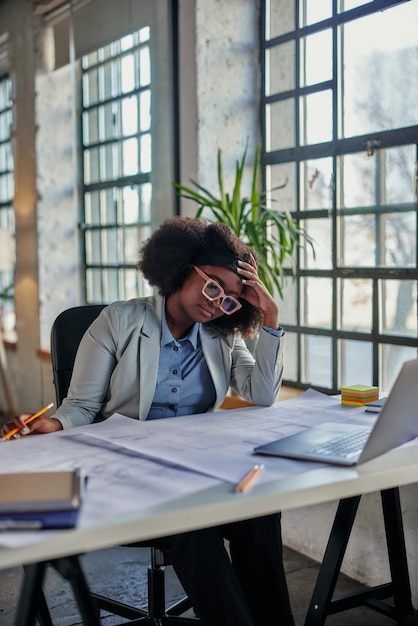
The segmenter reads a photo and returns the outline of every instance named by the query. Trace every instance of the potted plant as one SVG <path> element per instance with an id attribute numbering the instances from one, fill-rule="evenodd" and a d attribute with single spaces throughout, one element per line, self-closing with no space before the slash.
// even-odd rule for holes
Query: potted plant
<path id="1" fill-rule="evenodd" d="M 235 176 L 232 193 L 225 192 L 221 149 L 217 152 L 218 197 L 195 181 L 191 181 L 196 189 L 174 182 L 180 196 L 196 202 L 199 206 L 195 217 L 201 217 L 206 208 L 213 214 L 208 219 L 229 225 L 236 235 L 256 251 L 259 257 L 258 271 L 260 277 L 272 295 L 276 293 L 282 298 L 284 282 L 286 276 L 285 265 L 290 266 L 291 275 L 295 276 L 296 264 L 295 254 L 298 247 L 308 244 L 314 252 L 313 241 L 288 211 L 277 211 L 266 206 L 266 193 L 260 190 L 260 145 L 256 146 L 252 175 L 251 196 L 244 197 L 242 191 L 243 176 L 247 153 L 247 145 L 240 161 L 236 163 Z M 280 189 L 286 185 L 287 181 L 282 185 L 274 189 Z"/>

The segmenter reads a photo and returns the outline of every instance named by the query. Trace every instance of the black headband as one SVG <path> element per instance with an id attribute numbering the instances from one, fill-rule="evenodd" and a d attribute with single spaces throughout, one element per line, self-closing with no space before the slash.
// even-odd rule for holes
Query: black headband
<path id="1" fill-rule="evenodd" d="M 230 269 L 236 272 L 238 263 L 239 260 L 243 260 L 238 256 L 231 254 L 213 253 L 209 252 L 199 255 L 194 261 L 194 265 L 200 266 L 201 265 L 209 265 L 223 267 Z"/>

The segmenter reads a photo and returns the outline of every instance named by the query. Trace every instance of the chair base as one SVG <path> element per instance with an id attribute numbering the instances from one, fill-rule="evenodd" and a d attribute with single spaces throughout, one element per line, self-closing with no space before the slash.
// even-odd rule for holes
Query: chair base
<path id="1" fill-rule="evenodd" d="M 148 606 L 146 610 L 131 606 L 109 598 L 93 593 L 91 595 L 99 609 L 104 610 L 113 614 L 130 620 L 130 626 L 135 626 L 140 624 L 154 626 L 158 626 L 166 624 L 178 625 L 197 624 L 201 621 L 197 618 L 189 618 L 180 616 L 186 611 L 191 608 L 191 604 L 187 596 L 166 609 L 165 602 L 165 570 L 164 566 L 154 564 L 148 568 Z"/>
<path id="2" fill-rule="evenodd" d="M 130 622 L 129 626 L 145 625 L 152 626 L 165 626 L 166 624 L 169 626 L 185 626 L 193 624 L 197 624 L 198 620 L 193 618 L 186 618 L 166 615 L 161 617 L 146 617 L 135 620 Z"/>

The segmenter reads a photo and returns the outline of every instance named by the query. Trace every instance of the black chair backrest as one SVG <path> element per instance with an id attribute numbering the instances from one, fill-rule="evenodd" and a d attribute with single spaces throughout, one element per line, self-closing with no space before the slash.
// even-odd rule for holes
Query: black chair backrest
<path id="1" fill-rule="evenodd" d="M 77 350 L 82 337 L 87 329 L 106 305 L 101 304 L 97 305 L 88 305 L 75 307 L 65 310 L 59 314 L 52 325 L 51 334 L 51 355 L 53 375 L 53 382 L 55 387 L 56 401 L 57 407 L 60 406 L 67 393 L 70 382 Z"/>

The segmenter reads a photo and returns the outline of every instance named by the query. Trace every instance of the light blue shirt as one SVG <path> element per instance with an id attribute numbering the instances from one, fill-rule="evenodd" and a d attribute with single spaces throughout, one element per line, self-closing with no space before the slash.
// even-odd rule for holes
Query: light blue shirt
<path id="1" fill-rule="evenodd" d="M 207 412 L 214 404 L 216 399 L 214 386 L 202 349 L 199 334 L 200 324 L 195 323 L 188 335 L 180 340 L 175 340 L 167 326 L 164 309 L 163 311 L 162 330 L 157 382 L 154 398 L 147 419 L 154 419 L 172 417 Z"/>
<path id="2" fill-rule="evenodd" d="M 157 382 L 154 398 L 147 419 L 149 420 L 207 412 L 214 404 L 216 399 L 215 390 L 203 352 L 199 334 L 200 323 L 195 323 L 185 338 L 177 340 L 173 337 L 167 325 L 165 313 L 165 306 L 163 306 L 162 330 Z M 283 333 L 283 329 L 275 330 L 262 326 L 266 331 L 280 337 Z"/>

